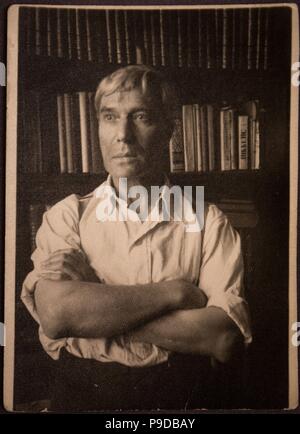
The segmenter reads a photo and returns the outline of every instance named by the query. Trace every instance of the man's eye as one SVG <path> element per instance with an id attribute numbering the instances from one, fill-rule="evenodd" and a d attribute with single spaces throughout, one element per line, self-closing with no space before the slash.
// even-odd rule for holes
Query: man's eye
<path id="1" fill-rule="evenodd" d="M 107 113 L 103 115 L 104 120 L 109 121 L 113 121 L 117 118 L 116 117 L 115 115 L 110 113 Z"/>
<path id="2" fill-rule="evenodd" d="M 146 122 L 150 122 L 150 117 L 148 113 L 138 113 L 134 115 L 134 120 L 142 121 Z"/>

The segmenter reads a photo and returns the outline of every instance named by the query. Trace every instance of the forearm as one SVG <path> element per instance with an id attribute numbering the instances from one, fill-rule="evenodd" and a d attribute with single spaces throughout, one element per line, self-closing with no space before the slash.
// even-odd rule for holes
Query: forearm
<path id="1" fill-rule="evenodd" d="M 117 335 L 124 333 L 180 306 L 181 300 L 175 284 L 173 290 L 171 282 L 163 282 L 154 284 L 138 285 L 108 285 L 88 282 L 40 280 L 37 285 L 35 297 L 38 313 L 45 332 L 50 337 L 83 337 L 87 338 L 106 337 Z"/>
<path id="2" fill-rule="evenodd" d="M 232 356 L 234 351 L 239 351 L 242 345 L 242 337 L 240 332 L 235 324 L 227 315 L 223 310 L 215 307 L 198 309 L 174 311 L 146 324 L 132 333 L 133 339 L 142 342 L 151 343 L 174 352 L 191 353 L 215 357 L 219 361 L 224 362 L 228 361 Z"/>

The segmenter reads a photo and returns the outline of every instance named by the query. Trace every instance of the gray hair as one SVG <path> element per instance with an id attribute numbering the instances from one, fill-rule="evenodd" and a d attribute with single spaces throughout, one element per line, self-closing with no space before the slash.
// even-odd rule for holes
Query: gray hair
<path id="1" fill-rule="evenodd" d="M 143 95 L 150 98 L 149 99 L 157 101 L 158 106 L 162 112 L 161 115 L 168 121 L 173 123 L 177 113 L 178 107 L 178 98 L 174 88 L 163 76 L 160 72 L 146 65 L 131 65 L 119 69 L 102 79 L 97 88 L 95 96 L 95 106 L 98 118 L 99 118 L 99 113 L 101 100 L 104 95 L 106 96 L 118 91 L 128 91 L 138 88 Z"/>

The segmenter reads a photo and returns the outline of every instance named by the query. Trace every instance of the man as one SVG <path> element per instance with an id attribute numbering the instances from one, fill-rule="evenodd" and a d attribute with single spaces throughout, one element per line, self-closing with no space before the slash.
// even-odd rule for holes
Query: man
<path id="1" fill-rule="evenodd" d="M 211 358 L 223 363 L 229 362 L 241 341 L 250 342 L 251 337 L 246 303 L 242 294 L 243 268 L 239 238 L 224 215 L 213 205 L 206 205 L 204 215 L 204 227 L 198 231 L 186 231 L 185 214 L 180 222 L 174 216 L 175 208 L 169 210 L 170 221 L 161 218 L 168 181 L 164 174 L 164 157 L 172 133 L 175 102 L 173 90 L 157 72 L 143 65 L 121 68 L 101 81 L 96 93 L 95 101 L 99 122 L 99 136 L 105 169 L 109 174 L 108 179 L 94 192 L 84 197 L 72 195 L 61 201 L 46 212 L 37 235 L 37 248 L 33 254 L 34 269 L 27 277 L 23 286 L 22 299 L 40 326 L 40 340 L 47 353 L 56 361 L 57 368 L 52 407 L 56 410 L 183 408 L 208 405 L 210 365 Z M 146 200 L 146 218 L 139 218 L 137 210 L 131 209 L 132 199 L 120 189 L 120 181 L 126 179 L 128 191 L 143 187 L 150 193 L 152 186 L 161 186 L 160 195 L 155 203 Z M 118 210 L 127 210 L 131 218 L 106 219 L 99 217 L 99 205 L 109 198 Z M 155 212 L 159 217 L 155 222 L 147 218 Z M 190 202 L 190 213 L 194 209 Z"/>

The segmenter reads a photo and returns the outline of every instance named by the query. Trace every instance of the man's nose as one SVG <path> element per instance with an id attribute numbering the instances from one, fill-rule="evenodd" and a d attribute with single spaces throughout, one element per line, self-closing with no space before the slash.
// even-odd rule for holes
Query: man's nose
<path id="1" fill-rule="evenodd" d="M 130 143 L 132 141 L 133 133 L 132 127 L 130 119 L 126 118 L 122 119 L 120 119 L 118 123 L 117 137 L 117 141 L 120 142 Z"/>

